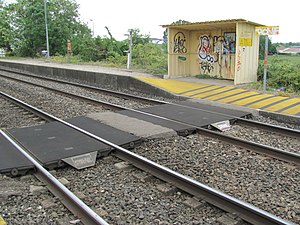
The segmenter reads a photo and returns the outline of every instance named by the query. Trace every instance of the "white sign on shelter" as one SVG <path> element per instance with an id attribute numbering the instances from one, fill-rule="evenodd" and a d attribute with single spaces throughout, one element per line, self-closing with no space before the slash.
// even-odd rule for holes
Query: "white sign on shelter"
<path id="1" fill-rule="evenodd" d="M 279 33 L 279 26 L 262 26 L 258 27 L 255 27 L 255 30 L 256 34 L 261 35 L 278 35 Z"/>

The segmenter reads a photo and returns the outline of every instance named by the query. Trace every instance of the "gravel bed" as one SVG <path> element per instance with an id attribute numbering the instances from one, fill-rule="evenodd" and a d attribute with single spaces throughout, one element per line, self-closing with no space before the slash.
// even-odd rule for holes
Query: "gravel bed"
<path id="1" fill-rule="evenodd" d="M 287 127 L 288 128 L 300 130 L 300 126 L 293 124 L 279 122 L 275 120 L 265 117 L 257 115 L 254 115 L 252 119 L 259 122 L 266 123 L 279 126 L 283 127 Z"/>
<path id="2" fill-rule="evenodd" d="M 42 88 L 34 87 L 31 85 L 24 84 L 6 79 L 0 78 L 0 87 L 2 91 L 13 96 L 30 104 L 40 109 L 56 116 L 62 119 L 66 119 L 85 115 L 94 112 L 98 112 L 109 111 L 100 106 L 92 105 L 82 101 L 57 94 L 51 91 L 48 91 Z"/>
<path id="3" fill-rule="evenodd" d="M 57 171 L 56 177 L 64 177 L 70 181 L 70 190 L 83 196 L 85 202 L 110 224 L 179 224 L 210 224 L 215 223 L 218 218 L 225 214 L 223 211 L 209 204 L 202 201 L 202 205 L 196 209 L 186 206 L 183 202 L 192 196 L 178 190 L 170 194 L 162 194 L 155 186 L 165 183 L 153 177 L 145 180 L 138 179 L 139 174 L 148 175 L 133 167 L 126 169 L 116 169 L 114 164 L 121 161 L 112 155 L 98 161 L 95 167 L 78 171 L 71 168 L 67 168 Z"/>
<path id="4" fill-rule="evenodd" d="M 7 129 L 19 127 L 24 127 L 43 124 L 46 122 L 33 114 L 27 112 L 29 111 L 27 111 L 22 109 L 10 102 L 2 98 L 0 98 L 0 119 L 1 117 L 0 124 L 0 128 L 3 129 Z"/>
<path id="5" fill-rule="evenodd" d="M 300 153 L 300 139 L 295 138 L 282 135 L 275 133 L 262 130 L 251 127 L 240 125 L 233 125 L 230 129 L 230 130 L 223 132 L 224 134 L 240 138 L 257 143 L 258 143 L 274 147 L 278 149 L 279 149 L 292 152 Z"/>
<path id="6" fill-rule="evenodd" d="M 130 108 L 142 108 L 152 106 L 152 104 L 143 103 L 140 101 L 131 100 L 118 97 L 108 94 L 100 93 L 99 91 L 95 91 L 89 90 L 85 88 L 82 88 L 71 85 L 58 83 L 59 82 L 48 81 L 30 77 L 25 76 L 11 73 L 3 72 L 2 73 L 2 74 L 17 78 L 23 80 L 38 84 L 41 84 L 47 87 L 53 88 L 70 93 L 84 96 L 111 103 Z"/>
<path id="7" fill-rule="evenodd" d="M 291 221 L 300 225 L 300 169 L 289 164 L 242 149 L 196 134 L 185 137 L 179 137 L 156 140 L 150 140 L 144 143 L 134 151 L 158 163 L 185 175 L 189 176 L 197 180 L 237 198 L 243 200 L 280 217 Z"/>
<path id="8" fill-rule="evenodd" d="M 58 224 L 65 225 L 71 223 L 61 223 L 64 221 L 75 221 L 76 219 L 64 206 L 61 202 L 46 189 L 43 184 L 36 179 L 33 175 L 29 175 L 19 178 L 9 178 L 0 174 L 0 181 L 1 185 L 0 190 L 0 215 L 4 218 L 8 225 L 32 225 L 36 224 L 43 225 L 54 225 Z"/>
<path id="9" fill-rule="evenodd" d="M 199 206 L 195 208 L 188 206 L 184 203 L 187 199 L 192 199 L 190 195 L 177 189 L 168 195 L 158 190 L 157 186 L 165 183 L 133 167 L 123 170 L 118 169 L 113 165 L 121 161 L 113 156 L 109 156 L 97 161 L 95 166 L 91 168 L 87 168 L 80 171 L 67 167 L 52 172 L 57 179 L 64 179 L 65 185 L 100 216 L 110 224 L 157 224 L 161 225 L 174 224 L 197 224 L 206 225 L 210 224 L 219 225 L 220 218 L 226 215 L 225 212 L 203 201 L 198 199 Z M 66 225 L 77 220 L 51 193 L 47 191 L 43 185 L 33 175 L 29 175 L 19 178 L 9 178 L 0 175 L 0 180 L 1 184 L 8 187 L 9 191 L 5 194 L 0 190 L 0 213 L 9 224 L 54 224 Z M 240 221 L 239 225 L 247 225 L 248 223 Z M 146 177 L 146 179 L 139 179 L 141 175 Z"/>

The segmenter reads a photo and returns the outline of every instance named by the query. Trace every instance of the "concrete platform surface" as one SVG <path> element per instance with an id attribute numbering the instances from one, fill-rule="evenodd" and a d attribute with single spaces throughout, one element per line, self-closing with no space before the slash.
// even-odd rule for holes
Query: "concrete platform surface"
<path id="1" fill-rule="evenodd" d="M 8 62 L 20 63 L 30 65 L 35 65 L 51 67 L 56 68 L 60 68 L 76 70 L 84 71 L 95 72 L 110 74 L 125 76 L 138 76 L 149 77 L 153 77 L 153 75 L 146 73 L 136 71 L 124 68 L 106 67 L 104 66 L 94 65 L 80 64 L 82 65 L 76 64 L 65 64 L 54 62 L 50 60 L 27 59 L 20 59 L 16 60 L 6 59 L 0 59 L 1 61 Z"/>
<path id="2" fill-rule="evenodd" d="M 158 125 L 142 120 L 117 113 L 111 112 L 104 112 L 102 113 L 93 113 L 88 115 L 88 117 L 92 118 L 92 119 L 100 121 L 100 122 L 116 128 L 146 139 L 151 138 L 151 139 L 156 138 L 168 137 L 177 135 L 175 131 L 171 129 Z"/>
<path id="3" fill-rule="evenodd" d="M 294 97 L 296 98 L 288 97 L 278 96 L 271 94 L 265 94 L 258 92 L 236 87 L 224 82 L 220 85 L 213 84 L 213 79 L 211 83 L 207 82 L 203 83 L 199 82 L 201 81 L 195 82 L 195 78 L 187 78 L 183 81 L 172 79 L 161 79 L 157 78 L 145 77 L 138 76 L 136 78 L 154 86 L 161 88 L 169 92 L 179 95 L 193 98 L 197 99 L 201 99 L 220 102 L 236 106 L 241 106 L 254 109 L 258 109 L 283 114 L 298 116 L 300 116 L 300 98 Z"/>

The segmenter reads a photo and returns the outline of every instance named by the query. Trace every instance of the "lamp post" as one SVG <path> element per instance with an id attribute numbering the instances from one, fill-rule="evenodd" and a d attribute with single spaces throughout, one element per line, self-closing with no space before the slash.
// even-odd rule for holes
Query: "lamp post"
<path id="1" fill-rule="evenodd" d="M 94 20 L 92 19 L 89 20 L 92 22 L 93 25 L 92 34 L 93 38 L 94 36 Z"/>
<path id="2" fill-rule="evenodd" d="M 130 29 L 129 34 L 125 34 L 125 36 L 128 36 L 129 40 L 129 48 L 128 52 L 127 65 L 127 69 L 130 69 L 132 58 L 132 29 L 131 31 Z"/>
<path id="3" fill-rule="evenodd" d="M 45 21 L 46 37 L 47 52 L 47 56 L 48 60 L 50 56 L 49 45 L 48 32 L 47 17 L 47 7 L 46 9 L 47 0 L 44 0 L 44 5 Z"/>

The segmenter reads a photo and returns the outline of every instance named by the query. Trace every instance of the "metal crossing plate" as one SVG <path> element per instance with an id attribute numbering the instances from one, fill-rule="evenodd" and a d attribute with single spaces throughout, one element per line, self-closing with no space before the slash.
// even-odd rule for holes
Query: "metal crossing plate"
<path id="1" fill-rule="evenodd" d="M 187 135 L 193 133 L 196 129 L 191 126 L 177 123 L 172 121 L 169 121 L 155 117 L 131 111 L 132 110 L 121 110 L 123 111 L 118 111 L 118 113 L 131 117 L 132 117 L 149 122 L 155 124 L 172 129 L 178 133 L 180 135 Z"/>
<path id="2" fill-rule="evenodd" d="M 49 165 L 57 164 L 61 160 L 76 156 L 82 157 L 82 155 L 94 152 L 96 152 L 100 155 L 107 155 L 112 149 L 111 147 L 96 140 L 76 130 L 58 122 L 52 122 L 46 124 L 30 127 L 10 129 L 8 132 L 27 149 L 30 151 L 30 154 L 40 161 L 43 165 L 49 167 Z M 110 141 L 118 145 L 129 146 L 135 145 L 139 142 L 140 138 L 128 133 L 119 130 L 91 119 L 83 117 L 69 119 L 68 122 L 80 127 L 92 133 Z M 9 163 L 6 167 L 10 165 Z"/>
<path id="3" fill-rule="evenodd" d="M 228 116 L 227 115 L 223 115 L 215 114 L 214 111 L 216 109 L 215 106 L 209 111 L 201 111 L 195 108 L 185 107 L 176 105 L 168 104 L 163 104 L 165 105 L 161 105 L 140 109 L 139 110 L 141 111 L 157 115 L 188 124 L 197 126 L 201 127 L 205 127 L 213 123 L 214 123 L 227 120 L 233 120 L 233 113 L 234 115 L 233 111 L 232 114 Z M 244 114 L 239 114 L 242 115 Z"/>
<path id="4" fill-rule="evenodd" d="M 24 156 L 9 142 L 1 135 L 0 136 L 0 173 L 12 173 L 12 175 L 18 175 L 14 173 L 22 170 L 26 170 L 33 169 L 34 167 L 32 163 Z"/>
<path id="5" fill-rule="evenodd" d="M 250 112 L 247 112 L 239 110 L 234 109 L 226 108 L 215 106 L 205 104 L 198 102 L 197 102 L 194 100 L 189 100 L 185 101 L 180 101 L 175 103 L 185 106 L 191 107 L 202 110 L 209 111 L 217 113 L 224 114 L 234 117 L 244 117 L 251 114 Z"/>
<path id="6" fill-rule="evenodd" d="M 140 144 L 141 142 L 141 138 L 129 133 L 110 126 L 90 118 L 85 117 L 81 116 L 82 117 L 78 117 L 67 120 L 66 121 L 74 125 L 90 132 L 91 133 L 101 137 L 113 143 L 126 148 L 131 148 Z"/>

